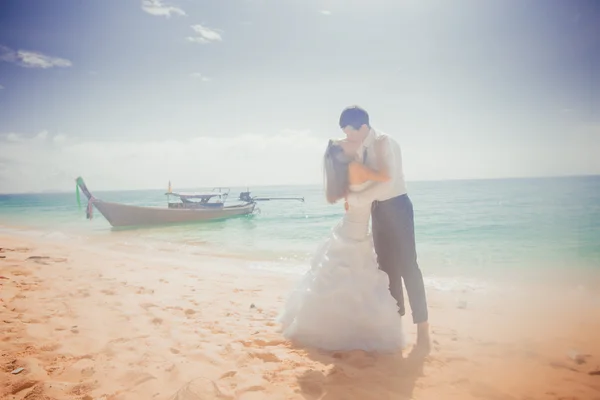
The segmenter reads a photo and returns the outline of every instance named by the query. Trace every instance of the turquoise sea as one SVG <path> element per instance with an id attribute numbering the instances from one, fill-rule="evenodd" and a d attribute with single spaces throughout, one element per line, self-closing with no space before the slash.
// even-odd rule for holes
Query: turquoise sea
<path id="1" fill-rule="evenodd" d="M 600 176 L 581 177 L 425 182 L 409 182 L 409 194 L 414 204 L 417 244 L 420 264 L 425 275 L 472 278 L 481 276 L 498 278 L 516 273 L 533 277 L 553 274 L 557 271 L 569 276 L 600 270 Z M 212 222 L 156 228 L 114 230 L 96 209 L 92 221 L 85 219 L 85 203 L 80 210 L 74 193 L 30 194 L 0 195 L 0 234 L 20 234 L 53 240 L 102 245 L 121 251 L 143 251 L 175 258 L 179 256 L 214 255 L 243 259 L 255 268 L 264 268 L 279 272 L 301 271 L 307 267 L 312 254 L 343 214 L 342 204 L 329 205 L 325 202 L 321 186 L 251 187 L 254 196 L 304 196 L 306 202 L 276 201 L 259 203 L 259 212 L 253 215 Z M 93 192 L 93 182 L 87 182 L 95 196 L 104 200 L 151 206 L 166 206 L 164 190 L 105 192 Z M 235 199 L 244 188 L 231 188 L 231 198 Z"/>

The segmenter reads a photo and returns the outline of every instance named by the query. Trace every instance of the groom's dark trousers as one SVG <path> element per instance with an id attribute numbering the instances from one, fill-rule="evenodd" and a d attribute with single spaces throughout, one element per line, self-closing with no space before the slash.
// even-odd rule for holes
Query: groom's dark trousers
<path id="1" fill-rule="evenodd" d="M 384 201 L 375 201 L 372 205 L 372 229 L 375 249 L 380 269 L 388 274 L 390 282 L 390 292 L 397 302 L 399 307 L 399 313 L 405 316 L 405 311 L 402 281 L 405 283 L 414 323 L 426 322 L 428 318 L 428 309 L 422 274 L 417 262 L 414 226 L 414 213 L 412 203 L 408 195 L 404 194 Z"/>

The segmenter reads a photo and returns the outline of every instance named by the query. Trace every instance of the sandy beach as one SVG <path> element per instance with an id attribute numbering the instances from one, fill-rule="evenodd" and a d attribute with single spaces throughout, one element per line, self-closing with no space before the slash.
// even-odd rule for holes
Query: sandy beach
<path id="1" fill-rule="evenodd" d="M 194 268 L 162 260 L 106 253 L 62 244 L 51 245 L 30 239 L 2 237 L 0 241 L 0 398 L 13 400 L 106 399 L 240 399 L 376 400 L 393 399 L 570 399 L 587 400 L 600 399 L 600 307 L 587 290 L 544 288 L 539 285 L 528 290 L 516 289 L 487 293 L 428 290 L 433 348 L 428 358 L 410 356 L 410 346 L 403 354 L 375 355 L 358 351 L 332 354 L 296 347 L 282 339 L 274 319 L 297 277 L 243 269 L 242 261 L 198 257 Z M 409 317 L 404 320 L 412 342 L 415 332 Z"/>

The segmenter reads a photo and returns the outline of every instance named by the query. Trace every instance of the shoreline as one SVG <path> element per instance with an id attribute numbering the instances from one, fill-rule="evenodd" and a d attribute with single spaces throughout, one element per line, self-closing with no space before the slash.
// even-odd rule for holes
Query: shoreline
<path id="1" fill-rule="evenodd" d="M 140 258 L 151 257 L 166 263 L 191 265 L 199 259 L 226 263 L 228 268 L 235 265 L 247 272 L 250 270 L 279 276 L 300 277 L 310 266 L 312 253 L 303 258 L 296 256 L 286 257 L 279 253 L 258 251 L 254 252 L 217 246 L 196 241 L 168 241 L 161 237 L 157 238 L 138 237 L 139 230 L 113 232 L 109 230 L 97 232 L 49 230 L 43 227 L 21 225 L 19 226 L 0 224 L 0 236 L 17 236 L 22 240 L 38 242 L 53 246 L 62 246 L 74 242 L 92 252 L 117 257 L 123 254 Z M 550 285 L 556 286 L 558 290 L 576 291 L 583 290 L 592 294 L 597 293 L 600 300 L 600 265 L 585 264 L 573 266 L 566 260 L 556 261 L 552 264 L 534 264 L 527 260 L 517 265 L 500 263 L 483 266 L 471 266 L 468 261 L 460 260 L 452 262 L 439 258 L 429 258 L 430 254 L 422 249 L 427 245 L 417 243 L 418 261 L 423 273 L 426 283 L 430 288 L 443 291 L 488 290 L 519 290 L 514 286 L 524 286 L 528 288 L 535 286 L 546 287 Z M 318 249 L 319 243 L 315 243 L 314 249 Z"/>
<path id="2" fill-rule="evenodd" d="M 310 268 L 311 255 L 303 259 L 295 256 L 285 257 L 281 254 L 247 251 L 217 247 L 197 241 L 187 242 L 168 241 L 162 238 L 151 239 L 137 236 L 138 230 L 130 232 L 117 232 L 107 231 L 88 233 L 81 231 L 48 230 L 43 227 L 21 225 L 17 226 L 2 224 L 0 228 L 0 237 L 17 237 L 22 240 L 40 243 L 46 246 L 70 246 L 74 244 L 100 256 L 120 257 L 124 255 L 139 261 L 148 258 L 167 264 L 183 265 L 192 267 L 200 261 L 205 265 L 219 264 L 224 268 L 237 268 L 243 273 L 264 274 L 296 280 Z M 440 259 L 427 258 L 426 251 L 420 250 L 418 242 L 419 264 L 422 270 L 427 289 L 453 293 L 470 292 L 501 292 L 510 293 L 534 288 L 538 290 L 554 286 L 557 292 L 584 292 L 593 297 L 592 301 L 600 302 L 600 269 L 600 265 L 578 265 L 574 267 L 567 260 L 547 265 L 533 264 L 525 260 L 520 265 L 502 264 L 475 267 L 464 261 L 454 264 L 446 264 Z"/>
<path id="3" fill-rule="evenodd" d="M 600 302 L 592 302 L 586 293 L 571 291 L 557 293 L 554 288 L 481 293 L 428 289 L 433 350 L 426 360 L 407 359 L 410 347 L 402 354 L 374 355 L 359 351 L 332 354 L 296 347 L 282 339 L 274 319 L 297 280 L 294 276 L 248 270 L 240 261 L 197 257 L 193 266 L 97 251 L 70 244 L 52 245 L 31 239 L 0 236 L 0 277 L 0 318 L 5 329 L 0 342 L 0 399 L 14 400 L 171 399 L 194 378 L 205 399 L 375 400 L 380 399 L 522 399 L 592 399 L 600 397 L 600 376 L 589 375 L 600 368 L 600 342 L 596 339 L 600 328 Z M 411 344 L 416 331 L 407 312 L 404 323 Z M 19 374 L 10 373 L 18 368 L 25 368 Z"/>

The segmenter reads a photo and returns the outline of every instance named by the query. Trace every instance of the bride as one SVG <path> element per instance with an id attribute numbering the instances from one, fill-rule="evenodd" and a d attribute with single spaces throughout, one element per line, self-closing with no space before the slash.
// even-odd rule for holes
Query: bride
<path id="1" fill-rule="evenodd" d="M 403 349 L 406 343 L 397 303 L 390 293 L 388 275 L 379 269 L 369 228 L 371 210 L 370 206 L 346 208 L 346 213 L 332 231 L 330 236 L 320 247 L 313 258 L 310 269 L 289 297 L 278 319 L 282 326 L 284 337 L 301 345 L 331 351 L 361 350 L 370 351 L 394 351 Z M 354 159 L 349 143 L 344 140 L 334 141 L 330 140 L 324 157 L 326 198 L 330 204 L 344 198 L 349 191 L 362 191 L 375 181 L 389 181 L 386 170 L 380 166 L 377 171 L 371 170 Z M 377 159 L 381 161 L 382 142 L 376 144 Z"/>

